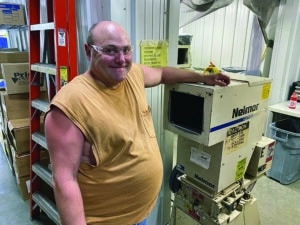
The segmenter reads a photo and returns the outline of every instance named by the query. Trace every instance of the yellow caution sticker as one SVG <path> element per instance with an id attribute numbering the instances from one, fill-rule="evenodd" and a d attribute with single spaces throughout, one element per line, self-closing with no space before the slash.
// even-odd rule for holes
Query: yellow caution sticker
<path id="1" fill-rule="evenodd" d="M 243 178 L 245 172 L 246 166 L 246 158 L 243 159 L 237 162 L 235 177 L 235 181 L 239 180 L 239 179 Z"/>
<path id="2" fill-rule="evenodd" d="M 269 83 L 262 86 L 262 94 L 261 99 L 268 99 L 270 94 L 271 87 L 271 83 Z"/>
<path id="3" fill-rule="evenodd" d="M 68 71 L 67 67 L 61 66 L 60 69 L 60 79 L 62 83 L 67 82 L 68 78 Z"/>
<path id="4" fill-rule="evenodd" d="M 227 131 L 225 142 L 225 146 L 224 150 L 226 154 L 229 154 L 238 150 L 246 144 L 248 140 L 249 128 L 249 121 L 234 127 L 229 128 Z"/>

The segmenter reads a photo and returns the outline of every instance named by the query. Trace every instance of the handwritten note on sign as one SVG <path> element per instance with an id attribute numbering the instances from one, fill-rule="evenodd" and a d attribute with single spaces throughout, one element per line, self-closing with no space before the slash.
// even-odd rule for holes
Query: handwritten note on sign
<path id="1" fill-rule="evenodd" d="M 166 41 L 144 40 L 145 41 L 141 41 L 140 48 L 141 65 L 142 64 L 147 66 L 156 67 L 162 67 L 167 65 L 167 49 L 168 45 Z"/>

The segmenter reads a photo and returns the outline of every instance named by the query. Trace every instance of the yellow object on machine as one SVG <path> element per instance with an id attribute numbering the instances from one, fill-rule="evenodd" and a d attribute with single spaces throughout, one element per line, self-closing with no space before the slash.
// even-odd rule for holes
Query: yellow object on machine
<path id="1" fill-rule="evenodd" d="M 203 74 L 216 74 L 221 72 L 222 71 L 213 64 L 215 63 L 210 62 L 209 66 L 204 69 Z"/>

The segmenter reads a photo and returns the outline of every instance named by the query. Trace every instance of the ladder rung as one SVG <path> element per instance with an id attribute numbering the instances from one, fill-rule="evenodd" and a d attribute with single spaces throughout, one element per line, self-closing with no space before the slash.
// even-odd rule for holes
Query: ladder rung
<path id="1" fill-rule="evenodd" d="M 55 224 L 60 225 L 61 225 L 60 220 L 60 218 L 56 207 L 55 204 L 44 195 L 39 192 L 36 192 L 32 194 L 32 198 L 36 204 L 40 207 Z"/>
<path id="2" fill-rule="evenodd" d="M 34 141 L 46 149 L 48 149 L 45 136 L 40 132 L 36 132 L 32 134 L 32 140 Z"/>
<path id="3" fill-rule="evenodd" d="M 31 70 L 38 72 L 45 73 L 49 74 L 56 75 L 56 65 L 54 64 L 37 63 L 36 63 L 35 64 L 31 64 Z"/>
<path id="4" fill-rule="evenodd" d="M 37 162 L 32 165 L 32 171 L 48 184 L 49 186 L 53 187 L 52 178 L 52 173 L 47 167 L 42 165 L 40 162 Z"/>
<path id="5" fill-rule="evenodd" d="M 51 22 L 49 23 L 35 24 L 30 26 L 30 30 L 33 31 L 47 30 L 51 30 L 54 29 L 54 22 Z"/>
<path id="6" fill-rule="evenodd" d="M 35 108 L 43 112 L 46 112 L 47 111 L 49 106 L 49 102 L 44 100 L 38 99 L 34 99 L 36 100 L 33 100 L 31 104 L 33 108 Z"/>

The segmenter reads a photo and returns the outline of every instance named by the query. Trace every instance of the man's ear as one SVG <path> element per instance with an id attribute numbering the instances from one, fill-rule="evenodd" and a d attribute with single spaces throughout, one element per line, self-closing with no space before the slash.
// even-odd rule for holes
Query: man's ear
<path id="1" fill-rule="evenodd" d="M 88 44 L 85 44 L 84 46 L 86 55 L 88 60 L 90 61 L 91 59 L 91 49 Z"/>

